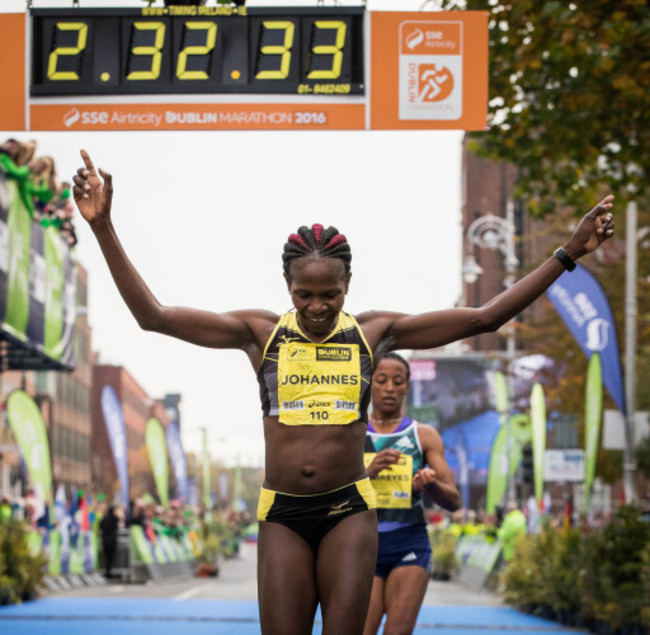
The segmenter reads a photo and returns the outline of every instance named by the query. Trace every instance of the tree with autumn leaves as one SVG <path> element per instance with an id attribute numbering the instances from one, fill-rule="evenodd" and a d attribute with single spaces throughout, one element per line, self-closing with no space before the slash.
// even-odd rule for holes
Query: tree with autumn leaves
<path id="1" fill-rule="evenodd" d="M 644 0 L 610 0 L 565 2 L 545 0 L 521 0 L 506 2 L 499 0 L 441 0 L 441 9 L 483 10 L 489 12 L 489 110 L 487 131 L 472 134 L 474 150 L 486 157 L 511 163 L 519 167 L 516 197 L 526 202 L 528 211 L 532 216 L 543 216 L 563 205 L 570 205 L 582 210 L 590 205 L 601 189 L 614 193 L 620 203 L 633 195 L 637 200 L 647 196 L 647 176 L 650 154 L 650 24 L 650 8 Z"/>
<path id="2" fill-rule="evenodd" d="M 438 0 L 440 10 L 481 10 L 489 13 L 489 97 L 488 128 L 483 131 L 470 133 L 470 150 L 487 159 L 509 163 L 518 167 L 513 196 L 522 203 L 527 214 L 550 224 L 565 223 L 563 230 L 607 193 L 615 194 L 616 239 L 611 249 L 594 255 L 585 262 L 605 289 L 614 314 L 620 345 L 623 352 L 625 297 L 625 208 L 632 199 L 638 204 L 638 233 L 637 410 L 650 410 L 650 187 L 648 180 L 650 161 L 650 5 L 644 0 L 555 1 L 551 0 Z M 518 341 L 530 349 L 566 363 L 566 373 L 557 385 L 549 387 L 548 399 L 554 409 L 570 413 L 582 413 L 584 406 L 584 381 L 588 362 L 549 302 L 541 318 L 518 325 Z M 616 407 L 606 393 L 605 407 Z"/>

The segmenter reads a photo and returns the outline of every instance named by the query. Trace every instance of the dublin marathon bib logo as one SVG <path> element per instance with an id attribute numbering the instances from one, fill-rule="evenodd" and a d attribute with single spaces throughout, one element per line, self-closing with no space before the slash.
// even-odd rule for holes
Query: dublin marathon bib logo
<path id="1" fill-rule="evenodd" d="M 342 361 L 347 362 L 351 360 L 352 355 L 350 350 L 346 348 L 333 346 L 331 347 L 317 347 L 316 352 L 316 359 L 319 361 Z"/>
<path id="2" fill-rule="evenodd" d="M 360 389 L 360 358 L 358 345 L 333 345 L 298 342 L 286 342 L 279 345 L 278 376 L 278 398 L 280 409 L 280 421 L 288 425 L 348 424 L 357 420 Z"/>

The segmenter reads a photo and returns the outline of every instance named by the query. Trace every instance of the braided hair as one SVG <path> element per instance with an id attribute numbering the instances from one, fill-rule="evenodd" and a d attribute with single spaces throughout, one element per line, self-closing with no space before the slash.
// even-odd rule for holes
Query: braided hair
<path id="1" fill-rule="evenodd" d="M 282 256 L 284 272 L 288 277 L 291 263 L 296 259 L 309 255 L 339 259 L 343 262 L 346 274 L 350 274 L 351 252 L 350 247 L 346 237 L 338 231 L 335 227 L 331 226 L 326 229 L 321 224 L 313 224 L 310 228 L 303 226 L 298 229 L 296 233 L 291 234 L 285 244 Z"/>

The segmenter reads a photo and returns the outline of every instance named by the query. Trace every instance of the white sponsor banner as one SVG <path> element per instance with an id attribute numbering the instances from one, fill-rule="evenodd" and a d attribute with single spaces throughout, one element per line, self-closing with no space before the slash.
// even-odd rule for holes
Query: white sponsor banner
<path id="1" fill-rule="evenodd" d="M 561 450 L 554 449 L 550 450 L 546 450 L 545 457 L 544 481 L 569 482 L 580 482 L 584 480 L 585 468 L 584 451 L 580 449 Z"/>

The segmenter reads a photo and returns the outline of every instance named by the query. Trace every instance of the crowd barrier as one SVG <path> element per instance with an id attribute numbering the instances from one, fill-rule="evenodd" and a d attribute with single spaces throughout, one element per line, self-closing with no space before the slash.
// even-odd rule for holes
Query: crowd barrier
<path id="1" fill-rule="evenodd" d="M 81 531 L 75 534 L 62 535 L 57 529 L 42 533 L 32 531 L 27 534 L 28 545 L 31 553 L 44 552 L 48 557 L 48 574 L 53 575 L 91 573 L 98 570 L 98 540 L 96 534 L 91 531 Z"/>
<path id="2" fill-rule="evenodd" d="M 170 576 L 193 574 L 195 570 L 195 548 L 186 532 L 176 538 L 166 535 L 157 535 L 155 541 L 149 541 L 141 526 L 132 526 L 129 530 L 125 530 L 122 536 L 118 538 L 118 551 L 120 539 L 122 543 L 122 557 L 128 558 L 125 568 L 126 577 L 128 582 L 137 582 L 149 579 L 155 580 Z"/>
<path id="3" fill-rule="evenodd" d="M 157 532 L 153 541 L 147 537 L 141 526 L 133 526 L 119 531 L 114 562 L 111 570 L 112 576 L 126 582 L 143 582 L 147 580 L 194 573 L 199 546 L 185 532 L 176 538 Z M 95 531 L 82 531 L 72 534 L 64 534 L 56 529 L 45 532 L 30 531 L 26 536 L 31 554 L 45 553 L 48 559 L 46 585 L 53 591 L 75 587 L 88 586 L 105 582 L 100 573 L 104 571 L 105 565 L 99 537 Z"/>
<path id="4" fill-rule="evenodd" d="M 497 539 L 480 534 L 470 534 L 459 537 L 455 552 L 459 567 L 458 580 L 463 583 L 467 583 L 479 587 L 486 586 L 492 573 L 496 570 L 499 562 L 502 548 L 501 542 Z"/>

